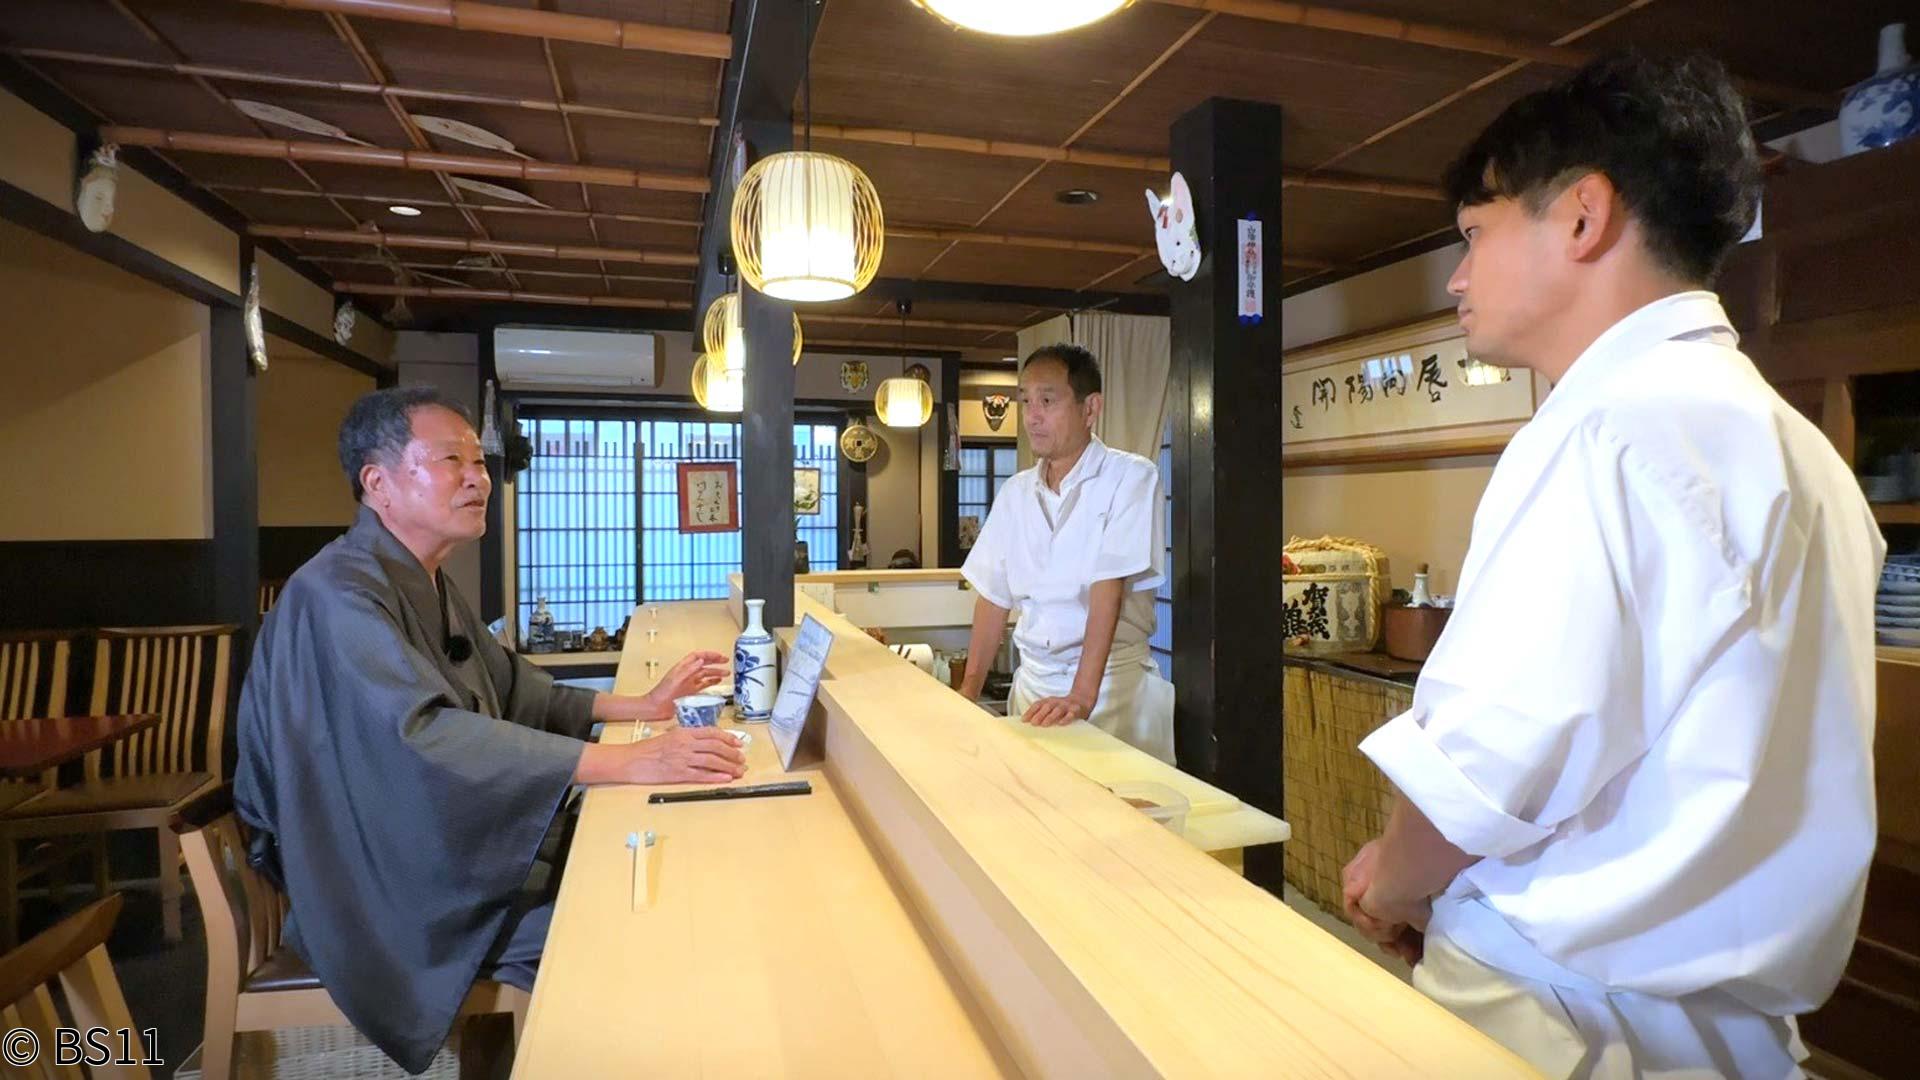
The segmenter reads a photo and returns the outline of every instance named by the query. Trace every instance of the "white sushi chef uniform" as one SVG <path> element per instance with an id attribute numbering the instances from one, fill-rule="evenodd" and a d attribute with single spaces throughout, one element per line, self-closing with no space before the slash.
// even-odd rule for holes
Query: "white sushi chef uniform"
<path id="1" fill-rule="evenodd" d="M 985 600 L 1016 613 L 1013 641 L 1020 657 L 1009 702 L 1009 715 L 1018 718 L 1036 701 L 1069 694 L 1079 665 L 1089 612 L 1089 589 L 1095 582 L 1118 579 L 1125 583 L 1118 624 L 1097 701 L 1087 721 L 1166 762 L 1173 763 L 1173 685 L 1161 677 L 1147 645 L 1155 627 L 1154 593 L 1165 577 L 1165 509 L 1156 465 L 1142 456 L 1111 449 L 1095 437 L 1054 492 L 1042 480 L 1043 463 L 1018 473 L 1006 482 L 961 572 Z"/>
<path id="2" fill-rule="evenodd" d="M 1886 548 L 1854 476 L 1818 429 L 1783 401 L 1746 358 L 1715 295 L 1688 291 L 1651 303 L 1611 327 L 1584 352 L 1499 460 L 1477 512 L 1452 618 L 1420 676 L 1411 709 L 1368 737 L 1360 747 L 1455 846 L 1481 858 L 1436 903 L 1414 984 L 1554 1077 L 1732 1077 L 1766 1080 L 1802 1075 L 1795 1015 L 1817 1008 L 1834 989 L 1850 953 L 1877 831 L 1871 755 L 1875 712 L 1874 595 Z"/>

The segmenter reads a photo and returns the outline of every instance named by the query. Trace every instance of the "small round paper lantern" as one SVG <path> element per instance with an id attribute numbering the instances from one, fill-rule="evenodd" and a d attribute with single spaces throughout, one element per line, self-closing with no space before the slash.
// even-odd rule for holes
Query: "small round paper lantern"
<path id="1" fill-rule="evenodd" d="M 1133 0 L 1049 0 L 1039 3 L 1028 0 L 914 0 L 917 4 L 950 24 L 966 29 L 1003 36 L 1035 36 L 1055 33 L 1091 24 L 1129 6 Z"/>
<path id="2" fill-rule="evenodd" d="M 717 297 L 709 307 L 704 318 L 703 333 L 704 346 L 707 353 L 723 357 L 723 366 L 726 371 L 734 373 L 744 372 L 746 344 L 741 321 L 740 297 L 737 293 L 730 292 Z M 803 341 L 800 321 L 796 313 L 793 317 L 792 342 L 792 361 L 797 366 L 801 357 Z"/>
<path id="3" fill-rule="evenodd" d="M 895 428 L 916 428 L 925 424 L 932 416 L 934 404 L 932 390 L 927 382 L 909 375 L 885 379 L 876 395 L 876 412 L 882 423 Z"/>
<path id="4" fill-rule="evenodd" d="M 705 410 L 724 413 L 737 413 L 743 411 L 744 379 L 741 373 L 728 373 L 713 353 L 704 353 L 696 360 L 692 374 L 692 389 L 696 402 Z"/>
<path id="5" fill-rule="evenodd" d="M 775 153 L 754 164 L 741 179 L 732 202 L 730 228 L 733 251 L 741 277 L 752 287 L 771 296 L 794 302 L 819 302 L 843 299 L 862 291 L 876 274 L 883 250 L 884 220 L 878 195 L 868 177 L 852 163 L 833 155 L 808 150 Z"/>

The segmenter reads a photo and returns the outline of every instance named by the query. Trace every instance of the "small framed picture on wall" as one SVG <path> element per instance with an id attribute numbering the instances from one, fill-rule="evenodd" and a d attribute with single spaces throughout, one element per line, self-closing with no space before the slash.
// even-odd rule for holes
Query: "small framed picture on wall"
<path id="1" fill-rule="evenodd" d="M 736 462 L 679 462 L 677 466 L 680 520 L 679 532 L 689 534 L 739 531 L 740 526 L 738 515 L 738 476 Z"/>

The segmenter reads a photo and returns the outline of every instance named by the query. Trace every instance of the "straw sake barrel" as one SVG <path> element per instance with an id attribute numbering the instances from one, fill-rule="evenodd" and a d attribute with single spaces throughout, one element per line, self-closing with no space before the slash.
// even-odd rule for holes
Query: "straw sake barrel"
<path id="1" fill-rule="evenodd" d="M 1312 540 L 1291 538 L 1283 550 L 1293 569 L 1283 573 L 1282 626 L 1284 651 L 1300 655 L 1329 655 L 1372 650 L 1378 642 L 1381 630 L 1381 610 L 1389 591 L 1388 561 L 1383 550 L 1359 540 L 1328 536 Z"/>

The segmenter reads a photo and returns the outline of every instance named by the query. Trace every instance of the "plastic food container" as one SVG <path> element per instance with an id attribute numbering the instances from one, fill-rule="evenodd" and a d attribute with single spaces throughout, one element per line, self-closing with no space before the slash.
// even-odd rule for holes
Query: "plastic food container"
<path id="1" fill-rule="evenodd" d="M 1184 835 L 1185 822 L 1190 808 L 1190 801 L 1178 791 L 1165 785 L 1149 781 L 1131 781 L 1107 785 L 1110 791 L 1178 835 Z"/>

